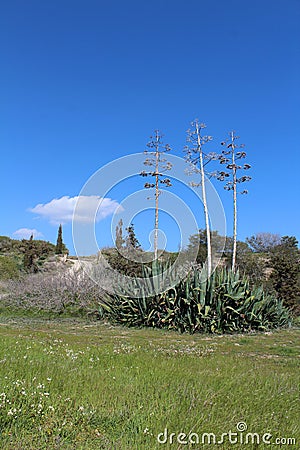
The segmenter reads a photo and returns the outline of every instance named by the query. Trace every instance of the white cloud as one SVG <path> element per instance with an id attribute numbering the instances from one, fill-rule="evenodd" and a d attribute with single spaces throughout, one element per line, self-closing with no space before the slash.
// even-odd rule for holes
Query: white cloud
<path id="1" fill-rule="evenodd" d="M 13 236 L 19 239 L 29 239 L 32 234 L 34 238 L 43 237 L 43 234 L 37 230 L 35 229 L 24 228 L 20 228 L 13 233 Z"/>
<path id="2" fill-rule="evenodd" d="M 53 224 L 65 223 L 73 221 L 73 213 L 74 215 L 74 220 L 88 223 L 94 221 L 95 217 L 97 222 L 112 214 L 117 210 L 119 212 L 123 209 L 118 202 L 109 198 L 104 198 L 94 195 L 89 196 L 76 196 L 74 197 L 64 196 L 58 199 L 54 199 L 47 203 L 43 204 L 39 204 L 29 210 L 34 213 L 35 213 L 39 216 L 48 219 Z"/>

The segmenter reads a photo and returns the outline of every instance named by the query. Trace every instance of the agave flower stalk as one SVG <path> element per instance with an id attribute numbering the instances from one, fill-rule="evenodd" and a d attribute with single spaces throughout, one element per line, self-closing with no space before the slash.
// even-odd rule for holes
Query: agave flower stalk
<path id="1" fill-rule="evenodd" d="M 191 182 L 190 185 L 194 187 L 201 187 L 204 213 L 207 242 L 207 274 L 210 278 L 212 271 L 212 260 L 211 237 L 209 217 L 209 212 L 206 193 L 206 177 L 205 168 L 206 164 L 215 158 L 215 154 L 205 154 L 202 147 L 208 142 L 212 140 L 212 136 L 202 136 L 202 130 L 207 127 L 204 123 L 200 123 L 197 119 L 191 123 L 192 129 L 187 130 L 187 142 L 190 144 L 185 147 L 186 157 L 185 156 L 186 161 L 190 166 L 189 174 L 196 173 L 200 175 L 200 182 Z"/>
<path id="2" fill-rule="evenodd" d="M 150 136 L 150 140 L 146 146 L 151 150 L 145 150 L 144 153 L 147 157 L 144 162 L 144 165 L 155 168 L 153 169 L 155 170 L 143 171 L 139 174 L 144 177 L 150 176 L 154 178 L 154 183 L 145 182 L 144 187 L 147 189 L 155 188 L 155 214 L 154 237 L 154 260 L 157 260 L 158 254 L 158 240 L 159 218 L 159 197 L 163 192 L 159 189 L 159 185 L 162 184 L 166 187 L 172 186 L 170 178 L 165 177 L 165 172 L 171 170 L 172 164 L 162 155 L 171 150 L 171 147 L 167 144 L 163 144 L 162 137 L 158 129 L 154 131 L 154 136 Z"/>
<path id="3" fill-rule="evenodd" d="M 236 267 L 237 241 L 237 220 L 238 216 L 237 211 L 237 193 L 248 194 L 248 190 L 238 191 L 238 184 L 251 180 L 251 176 L 238 176 L 238 170 L 247 170 L 252 167 L 248 164 L 237 164 L 238 160 L 244 159 L 246 156 L 246 152 L 240 150 L 244 148 L 244 144 L 237 144 L 236 141 L 239 137 L 235 135 L 234 131 L 229 132 L 229 140 L 222 142 L 221 145 L 226 146 L 226 150 L 223 150 L 219 158 L 220 164 L 226 164 L 226 168 L 229 171 L 217 171 L 217 180 L 223 181 L 227 178 L 230 180 L 225 183 L 224 189 L 233 192 L 233 237 L 232 260 L 232 271 L 235 271 Z"/>

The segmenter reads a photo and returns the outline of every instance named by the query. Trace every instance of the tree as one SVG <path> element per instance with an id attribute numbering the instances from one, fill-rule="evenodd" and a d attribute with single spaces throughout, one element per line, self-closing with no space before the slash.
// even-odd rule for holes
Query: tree
<path id="1" fill-rule="evenodd" d="M 24 258 L 23 262 L 25 270 L 29 272 L 37 272 L 38 270 L 37 266 L 35 261 L 37 256 L 36 254 L 35 247 L 33 239 L 33 235 L 32 233 L 29 240 L 23 240 L 21 241 L 25 244 L 24 249 Z"/>
<path id="2" fill-rule="evenodd" d="M 156 261 L 158 254 L 158 236 L 159 214 L 159 197 L 162 192 L 159 188 L 159 185 L 162 184 L 166 187 L 170 187 L 172 185 L 170 179 L 164 177 L 164 173 L 172 168 L 172 164 L 163 157 L 163 154 L 172 150 L 168 144 L 163 144 L 162 137 L 163 137 L 159 132 L 159 130 L 155 130 L 154 136 L 150 136 L 150 140 L 146 146 L 151 149 L 144 152 L 147 156 L 146 160 L 144 161 L 144 165 L 151 167 L 155 170 L 143 171 L 139 174 L 144 177 L 151 176 L 155 178 L 154 183 L 145 182 L 144 186 L 146 189 L 155 188 L 155 215 L 154 238 L 154 258 Z"/>
<path id="3" fill-rule="evenodd" d="M 285 236 L 281 238 L 281 243 L 273 248 L 271 252 L 270 264 L 272 269 L 271 277 L 270 278 L 274 288 L 277 293 L 279 298 L 283 300 L 285 304 L 295 310 L 299 310 L 300 306 L 299 304 L 300 294 L 300 257 L 297 239 L 293 236 Z"/>
<path id="4" fill-rule="evenodd" d="M 206 195 L 206 186 L 205 167 L 207 163 L 216 158 L 216 155 L 212 153 L 206 155 L 203 150 L 203 146 L 207 143 L 212 140 L 212 136 L 202 136 L 202 130 L 207 126 L 203 123 L 199 123 L 198 118 L 191 123 L 192 129 L 187 130 L 187 141 L 189 144 L 185 147 L 186 157 L 185 156 L 186 161 L 190 166 L 189 174 L 193 173 L 200 174 L 200 182 L 191 182 L 190 185 L 196 187 L 201 186 L 202 192 L 202 198 L 204 211 L 206 235 L 207 255 L 207 267 L 208 277 L 211 277 L 212 267 L 212 257 L 211 238 L 209 218 L 209 213 Z"/>
<path id="5" fill-rule="evenodd" d="M 187 247 L 187 251 L 195 255 L 195 250 L 198 249 L 196 260 L 197 264 L 204 264 L 207 259 L 207 234 L 205 229 L 199 229 L 198 233 L 194 234 L 189 237 L 189 243 Z M 226 238 L 224 236 L 220 236 L 217 230 L 210 230 L 211 251 L 213 260 L 213 254 L 221 256 L 226 250 L 224 247 L 224 242 Z"/>
<path id="6" fill-rule="evenodd" d="M 68 252 L 64 243 L 63 244 L 62 229 L 62 225 L 60 224 L 58 229 L 58 233 L 56 245 L 55 252 L 56 254 L 61 255 Z"/>
<path id="7" fill-rule="evenodd" d="M 127 234 L 125 241 L 126 248 L 130 250 L 136 250 L 140 248 L 141 246 L 137 238 L 136 237 L 134 229 L 134 225 L 131 223 L 129 227 L 126 228 Z"/>
<path id="8" fill-rule="evenodd" d="M 244 148 L 244 144 L 236 144 L 236 140 L 240 138 L 233 131 L 229 133 L 229 140 L 222 142 L 221 145 L 226 146 L 227 150 L 223 150 L 222 154 L 219 158 L 219 162 L 222 164 L 226 164 L 226 168 L 231 172 L 223 171 L 218 171 L 216 175 L 218 180 L 223 181 L 228 178 L 229 178 L 224 187 L 224 189 L 233 192 L 233 239 L 232 262 L 232 270 L 235 271 L 236 265 L 237 243 L 237 192 L 238 194 L 237 185 L 239 184 L 251 180 L 250 176 L 245 176 L 238 177 L 238 170 L 247 170 L 252 167 L 248 164 L 238 165 L 237 161 L 246 157 L 246 152 L 242 151 L 235 151 L 238 149 Z M 243 190 L 240 194 L 247 194 L 248 190 Z"/>
<path id="9" fill-rule="evenodd" d="M 246 238 L 246 241 L 250 247 L 253 252 L 258 253 L 267 253 L 273 249 L 275 247 L 281 244 L 281 238 L 279 234 L 274 234 L 267 232 L 261 232 L 255 234 L 248 238 Z"/>
<path id="10" fill-rule="evenodd" d="M 122 252 L 120 252 L 115 248 L 110 248 L 102 249 L 101 253 L 108 262 L 111 268 L 125 275 L 130 277 L 134 276 L 141 277 L 142 275 L 142 261 L 139 260 L 142 259 L 142 253 L 139 247 L 137 250 L 129 249 L 126 247 L 122 249 Z"/>
<path id="11" fill-rule="evenodd" d="M 6 257 L 10 258 L 9 261 L 13 261 L 11 267 L 16 266 L 20 272 L 25 269 L 26 272 L 36 272 L 41 268 L 48 257 L 54 255 L 55 251 L 55 245 L 49 242 L 42 240 L 35 240 L 32 234 L 29 239 L 15 240 L 4 236 L 0 236 L 0 257 Z M 8 263 L 4 265 L 11 264 L 8 261 Z"/>
<path id="12" fill-rule="evenodd" d="M 241 241 L 237 241 L 236 244 L 237 257 L 240 256 L 247 255 L 251 253 L 251 250 L 249 246 L 246 242 Z M 226 237 L 226 242 L 224 250 L 225 255 L 228 257 L 230 256 L 230 261 L 232 261 L 233 240 L 233 237 Z"/>
<path id="13" fill-rule="evenodd" d="M 270 290 L 270 286 L 268 282 L 268 276 L 270 269 L 268 266 L 268 259 L 263 256 L 263 255 L 252 252 L 248 246 L 248 251 L 243 251 L 247 249 L 244 247 L 240 253 L 240 244 L 248 245 L 247 244 L 237 241 L 237 250 L 236 265 L 240 272 L 246 275 L 249 279 L 251 286 L 258 285 L 264 285 L 265 289 Z"/>
<path id="14" fill-rule="evenodd" d="M 116 227 L 116 237 L 115 244 L 117 249 L 119 250 L 123 245 L 125 241 L 124 242 L 123 233 L 123 223 L 122 219 L 120 219 L 117 226 Z"/>

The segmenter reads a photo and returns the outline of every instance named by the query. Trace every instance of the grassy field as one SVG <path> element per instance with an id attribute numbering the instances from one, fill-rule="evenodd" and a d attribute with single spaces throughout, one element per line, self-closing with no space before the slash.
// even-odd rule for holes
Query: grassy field
<path id="1" fill-rule="evenodd" d="M 201 448 L 240 449 L 251 448 L 300 448 L 299 437 L 299 329 L 292 329 L 263 334 L 224 336 L 183 335 L 146 329 L 137 330 L 114 327 L 108 324 L 73 320 L 32 320 L 19 318 L 15 321 L 0 317 L 0 449 L 24 449 L 106 449 L 135 450 Z M 247 433 L 257 433 L 260 443 L 265 432 L 273 436 L 264 438 L 273 444 L 280 438 L 282 443 L 277 445 L 245 443 Z M 230 430 L 238 435 L 223 436 L 223 443 L 213 444 L 213 437 L 203 433 L 214 433 L 217 441 Z M 248 442 L 257 442 L 257 436 L 248 437 Z"/>

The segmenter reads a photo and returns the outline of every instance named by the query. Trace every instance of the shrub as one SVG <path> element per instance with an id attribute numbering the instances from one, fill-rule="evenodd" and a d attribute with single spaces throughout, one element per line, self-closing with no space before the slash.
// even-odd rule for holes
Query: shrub
<path id="1" fill-rule="evenodd" d="M 281 241 L 281 244 L 274 247 L 271 253 L 271 259 L 270 263 L 272 270 L 270 279 L 278 296 L 284 303 L 286 305 L 292 308 L 294 312 L 299 314 L 300 310 L 300 253 L 298 247 L 298 243 L 295 237 L 288 236 L 284 236 Z"/>
<path id="2" fill-rule="evenodd" d="M 80 312 L 90 313 L 97 310 L 102 293 L 100 289 L 88 276 L 82 269 L 75 271 L 69 270 L 58 274 L 52 275 L 39 273 L 27 275 L 19 280 L 7 282 L 7 288 L 8 294 L 2 301 L 5 306 L 30 310 L 49 311 L 61 314 L 68 311 L 73 313 Z"/>
<path id="3" fill-rule="evenodd" d="M 6 280 L 16 278 L 20 275 L 20 271 L 19 265 L 16 259 L 12 257 L 0 255 L 0 280 Z"/>

